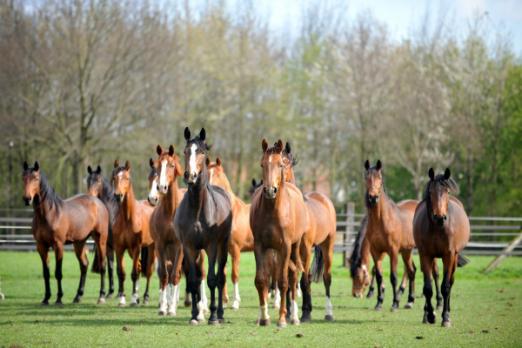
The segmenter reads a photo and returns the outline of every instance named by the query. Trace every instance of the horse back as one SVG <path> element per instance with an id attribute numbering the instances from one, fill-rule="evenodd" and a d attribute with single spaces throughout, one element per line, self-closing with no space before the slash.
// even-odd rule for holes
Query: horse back
<path id="1" fill-rule="evenodd" d="M 407 249 L 411 249 L 415 246 L 415 242 L 413 234 L 413 222 L 415 211 L 419 202 L 418 200 L 403 200 L 397 204 L 398 208 L 399 208 L 402 225 L 402 237 L 401 248 Z"/>
<path id="2" fill-rule="evenodd" d="M 66 239 L 70 241 L 85 238 L 93 231 L 95 230 L 102 234 L 108 234 L 109 222 L 109 213 L 104 203 L 96 197 L 84 194 L 80 194 L 66 199 L 62 207 L 62 223 L 68 227 Z"/>
<path id="3" fill-rule="evenodd" d="M 232 211 L 233 218 L 231 236 L 231 241 L 240 246 L 241 249 L 253 249 L 253 238 L 252 231 L 250 227 L 250 204 L 245 204 L 242 200 L 235 196 L 233 196 Z"/>
<path id="4" fill-rule="evenodd" d="M 142 241 L 142 245 L 149 245 L 153 243 L 153 240 L 151 232 L 151 219 L 152 215 L 156 208 L 150 204 L 147 200 L 139 200 L 136 208 L 140 210 L 141 227 Z"/>
<path id="5" fill-rule="evenodd" d="M 327 196 L 318 192 L 310 192 L 305 195 L 305 203 L 309 211 L 310 223 L 314 225 L 313 228 L 315 235 L 313 240 L 314 244 L 321 244 L 327 237 L 331 237 L 335 238 L 336 228 L 336 215 L 334 205 Z"/>

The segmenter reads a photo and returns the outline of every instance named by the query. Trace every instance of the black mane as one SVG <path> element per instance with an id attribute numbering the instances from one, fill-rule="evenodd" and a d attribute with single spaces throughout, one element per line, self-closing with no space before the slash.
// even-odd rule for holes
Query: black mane
<path id="1" fill-rule="evenodd" d="M 63 206 L 63 201 L 56 193 L 52 187 L 49 183 L 46 176 L 43 172 L 40 172 L 40 201 L 35 201 L 35 204 L 39 204 L 46 200 L 49 202 L 50 209 L 55 208 L 58 210 Z M 33 169 L 30 169 L 29 172 L 33 171 Z"/>
<path id="2" fill-rule="evenodd" d="M 357 270 L 361 265 L 362 259 L 362 245 L 366 234 L 367 228 L 367 222 L 368 218 L 366 214 L 361 222 L 359 231 L 354 242 L 353 250 L 350 259 L 350 272 L 352 279 L 355 275 Z"/>

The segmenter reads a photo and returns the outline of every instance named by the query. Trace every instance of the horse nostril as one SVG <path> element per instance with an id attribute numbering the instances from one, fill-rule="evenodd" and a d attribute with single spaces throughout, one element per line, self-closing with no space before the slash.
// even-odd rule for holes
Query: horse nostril
<path id="1" fill-rule="evenodd" d="M 277 188 L 275 187 L 273 191 L 274 191 L 274 194 L 277 193 Z"/>
<path id="2" fill-rule="evenodd" d="M 186 171 L 184 173 L 184 178 L 187 179 L 189 178 L 189 173 L 190 172 Z"/>

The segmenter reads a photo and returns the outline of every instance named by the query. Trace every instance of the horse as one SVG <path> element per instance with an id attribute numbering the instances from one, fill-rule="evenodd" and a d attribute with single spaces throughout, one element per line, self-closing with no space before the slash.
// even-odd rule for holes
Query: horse
<path id="1" fill-rule="evenodd" d="M 229 240 L 228 251 L 232 259 L 232 281 L 234 288 L 234 295 L 231 308 L 235 310 L 239 309 L 241 299 L 239 292 L 239 271 L 241 252 L 251 252 L 254 248 L 254 241 L 249 219 L 251 205 L 244 202 L 233 193 L 230 183 L 226 175 L 220 158 L 218 157 L 215 162 L 210 162 L 207 158 L 207 166 L 210 177 L 209 184 L 218 186 L 222 188 L 230 195 L 232 206 L 232 214 L 233 218 L 232 225 L 231 236 Z M 228 303 L 228 297 L 226 283 L 224 289 L 224 302 Z"/>
<path id="2" fill-rule="evenodd" d="M 109 219 L 109 214 L 106 207 L 98 198 L 87 195 L 77 195 L 63 201 L 54 191 L 41 169 L 37 161 L 30 168 L 27 162 L 23 162 L 23 175 L 24 191 L 23 198 L 26 205 L 33 207 L 34 214 L 32 222 L 32 231 L 42 263 L 45 287 L 45 293 L 42 305 L 48 305 L 51 296 L 50 281 L 50 274 L 48 262 L 48 254 L 50 246 L 55 250 L 56 265 L 55 276 L 58 287 L 56 305 L 62 305 L 63 292 L 62 287 L 62 268 L 64 244 L 72 243 L 80 266 L 81 275 L 76 295 L 73 302 L 78 304 L 83 296 L 88 264 L 86 241 L 89 236 L 93 236 L 99 256 L 98 260 L 101 280 L 98 304 L 105 303 L 105 283 L 104 285 L 106 247 L 108 235 Z"/>
<path id="3" fill-rule="evenodd" d="M 248 192 L 251 199 L 253 195 L 257 188 L 263 185 L 263 181 L 261 179 L 258 183 L 254 177 L 251 182 L 251 185 Z"/>
<path id="4" fill-rule="evenodd" d="M 428 170 L 429 179 L 425 189 L 423 199 L 415 211 L 413 223 L 413 232 L 419 255 L 424 281 L 423 293 L 426 301 L 424 308 L 423 323 L 435 324 L 435 312 L 431 302 L 431 298 L 433 293 L 431 280 L 432 274 L 431 266 L 436 258 L 442 258 L 443 264 L 443 277 L 441 288 L 443 298 L 442 327 L 451 327 L 450 314 L 450 304 L 451 290 L 454 283 L 456 267 L 463 265 L 468 261 L 459 257 L 461 252 L 469 241 L 470 235 L 470 228 L 469 219 L 461 202 L 450 193 L 458 193 L 458 186 L 452 177 L 448 167 L 443 174 L 436 175 L 432 167 Z"/>
<path id="5" fill-rule="evenodd" d="M 179 285 L 181 277 L 183 257 L 178 257 L 178 263 L 174 264 L 177 253 L 183 254 L 183 247 L 175 235 L 173 219 L 180 202 L 186 191 L 184 188 L 179 188 L 177 178 L 182 176 L 183 171 L 178 157 L 175 153 L 173 145 L 170 145 L 168 151 L 164 151 L 159 144 L 156 149 L 159 158 L 155 161 L 150 158 L 149 163 L 151 170 L 149 175 L 150 191 L 148 197 L 149 202 L 157 207 L 151 217 L 151 231 L 155 244 L 158 261 L 158 276 L 160 280 L 160 296 L 159 315 L 168 315 L 175 316 L 179 299 Z M 207 301 L 203 283 L 201 287 L 202 308 L 207 308 Z M 204 275 L 203 262 L 198 262 L 198 266 Z M 204 261 L 204 253 L 198 258 Z"/>
<path id="6" fill-rule="evenodd" d="M 109 284 L 109 289 L 106 298 L 110 298 L 114 292 L 114 257 L 113 238 L 112 227 L 114 223 L 116 214 L 118 210 L 118 203 L 115 198 L 113 190 L 108 180 L 103 177 L 101 167 L 98 165 L 95 171 L 89 165 L 87 169 L 88 174 L 87 181 L 87 194 L 98 198 L 103 202 L 109 213 L 109 223 L 107 245 L 107 251 L 106 249 Z M 95 255 L 92 268 L 92 272 L 99 273 L 98 265 L 99 265 L 97 249 L 95 249 Z"/>
<path id="7" fill-rule="evenodd" d="M 257 322 L 261 326 L 269 325 L 270 319 L 268 312 L 268 283 L 271 272 L 274 254 L 276 258 L 278 285 L 281 295 L 281 304 L 279 310 L 278 326 L 283 328 L 287 326 L 286 317 L 287 312 L 286 303 L 286 294 L 290 287 L 291 299 L 290 322 L 296 325 L 300 323 L 297 304 L 295 300 L 298 274 L 303 268 L 300 256 L 300 246 L 303 235 L 309 227 L 309 217 L 302 193 L 295 185 L 285 180 L 283 150 L 283 145 L 280 139 L 275 146 L 269 148 L 268 143 L 263 138 L 261 166 L 263 171 L 263 186 L 256 190 L 253 197 L 250 214 L 250 224 L 254 237 L 254 248 L 256 263 L 256 272 L 255 283 L 259 298 L 260 310 Z"/>
<path id="8" fill-rule="evenodd" d="M 128 160 L 124 166 L 120 166 L 118 160 L 115 160 L 112 176 L 112 182 L 114 191 L 114 195 L 119 204 L 118 212 L 116 215 L 113 227 L 113 239 L 117 262 L 117 270 L 119 283 L 118 290 L 119 306 L 126 306 L 126 298 L 124 292 L 124 283 L 126 274 L 124 268 L 124 253 L 127 250 L 133 261 L 131 277 L 133 284 L 131 301 L 131 305 L 137 305 L 139 302 L 138 285 L 140 270 L 147 279 L 143 303 L 147 304 L 149 300 L 148 289 L 149 291 L 150 278 L 153 272 L 154 256 L 154 242 L 150 232 L 150 218 L 154 209 L 147 201 L 140 201 L 136 200 L 131 179 L 131 168 Z M 141 252 L 141 263 L 140 260 L 140 250 Z"/>
<path id="9" fill-rule="evenodd" d="M 207 281 L 211 296 L 209 324 L 218 324 L 224 322 L 223 296 L 223 288 L 226 281 L 224 268 L 225 269 L 228 255 L 227 251 L 232 227 L 232 209 L 230 197 L 223 189 L 209 183 L 209 173 L 206 163 L 209 147 L 206 143 L 206 132 L 203 127 L 197 136 L 192 139 L 190 130 L 187 126 L 183 132 L 186 143 L 184 151 L 185 161 L 184 179 L 188 186 L 187 192 L 183 198 L 175 214 L 174 223 L 176 235 L 183 245 L 183 254 L 187 263 L 188 271 L 187 283 L 192 300 L 192 313 L 190 325 L 198 325 L 198 313 L 197 302 L 201 280 L 196 264 L 197 255 L 204 249 L 208 257 L 208 272 Z M 218 290 L 218 305 L 216 306 L 216 286 Z M 216 260 L 217 262 L 217 275 L 216 272 Z"/>
<path id="10" fill-rule="evenodd" d="M 370 167 L 370 163 L 367 159 L 364 163 L 366 188 L 365 203 L 367 210 L 368 222 L 366 236 L 370 245 L 370 251 L 375 265 L 378 294 L 375 310 L 381 310 L 384 297 L 384 289 L 382 285 L 382 260 L 385 254 L 389 254 L 391 271 L 390 280 L 392 285 L 393 297 L 392 311 L 398 310 L 401 291 L 397 287 L 397 270 L 399 252 L 404 262 L 409 283 L 408 301 L 404 308 L 412 308 L 414 301 L 414 285 L 416 268 L 413 262 L 412 253 L 415 243 L 413 238 L 412 225 L 413 217 L 418 201 L 414 200 L 405 200 L 396 204 L 389 198 L 384 189 L 384 183 L 382 171 L 382 164 L 379 159 L 374 167 Z"/>
<path id="11" fill-rule="evenodd" d="M 301 323 L 311 321 L 312 302 L 311 295 L 311 280 L 318 281 L 322 274 L 326 293 L 325 320 L 329 321 L 333 321 L 333 308 L 330 297 L 331 275 L 331 271 L 334 247 L 336 236 L 336 213 L 332 201 L 325 195 L 318 192 L 309 192 L 304 195 L 305 204 L 308 211 L 310 225 L 307 232 L 303 236 L 300 253 L 304 266 L 304 270 L 300 282 L 303 298 Z M 293 169 L 297 162 L 291 151 L 291 145 L 287 141 L 283 154 L 285 165 L 285 179 L 289 182 L 295 182 L 295 177 Z M 311 271 L 310 268 L 312 259 L 311 257 L 314 246 L 314 264 Z"/>

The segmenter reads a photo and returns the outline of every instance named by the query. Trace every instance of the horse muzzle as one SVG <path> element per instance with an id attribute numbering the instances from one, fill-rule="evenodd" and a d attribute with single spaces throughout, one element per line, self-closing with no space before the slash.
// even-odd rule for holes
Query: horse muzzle
<path id="1" fill-rule="evenodd" d="M 373 195 L 368 195 L 368 203 L 370 206 L 374 206 L 378 203 L 379 199 L 379 196 L 378 195 L 372 196 Z"/>
<path id="2" fill-rule="evenodd" d="M 185 171 L 184 174 L 184 179 L 185 183 L 190 184 L 194 184 L 196 183 L 198 178 L 198 174 L 196 173 L 190 173 L 187 171 Z"/>
<path id="3" fill-rule="evenodd" d="M 438 225 L 442 227 L 447 219 L 447 215 L 441 215 L 433 214 L 433 219 Z"/>
<path id="4" fill-rule="evenodd" d="M 26 206 L 30 206 L 32 204 L 33 200 L 33 199 L 34 198 L 25 196 L 24 195 L 23 200 Z"/>
<path id="5" fill-rule="evenodd" d="M 122 203 L 123 201 L 123 195 L 121 194 L 116 194 L 115 192 L 114 196 L 119 203 Z"/>
<path id="6" fill-rule="evenodd" d="M 148 201 L 152 206 L 156 206 L 157 205 L 159 201 L 158 197 L 154 197 L 148 196 Z"/>
<path id="7" fill-rule="evenodd" d="M 157 185 L 157 189 L 160 193 L 165 194 L 166 194 L 168 190 L 168 186 L 166 185 Z"/>
<path id="8" fill-rule="evenodd" d="M 277 187 L 263 187 L 263 191 L 266 198 L 269 199 L 275 199 L 277 192 Z"/>

